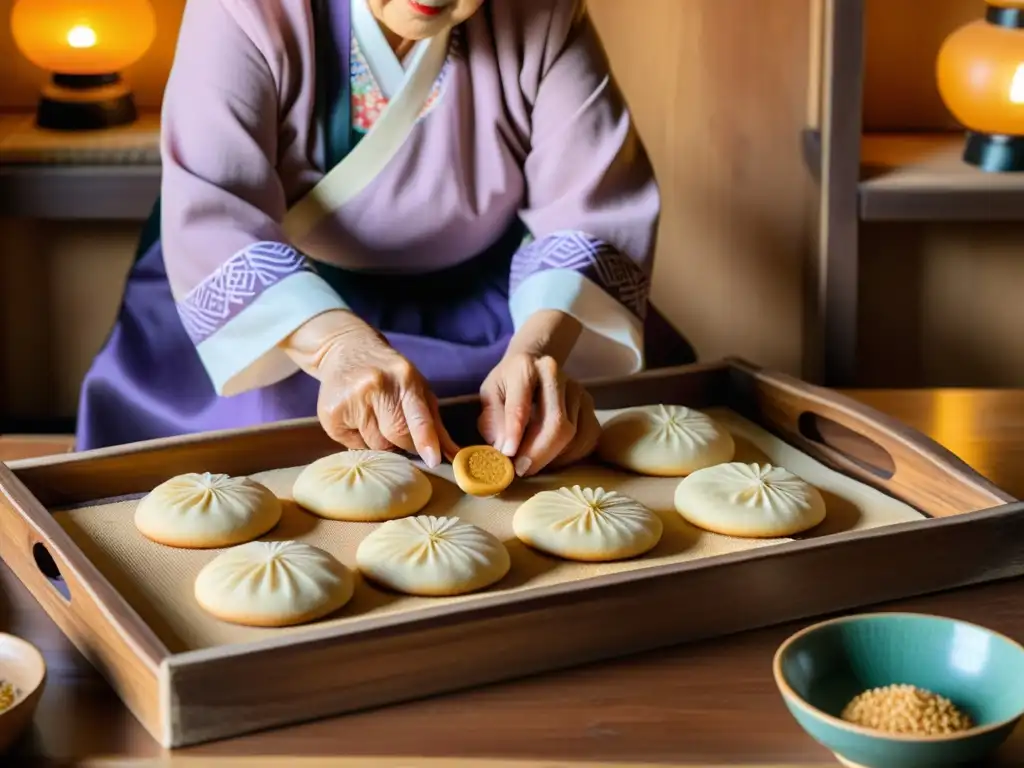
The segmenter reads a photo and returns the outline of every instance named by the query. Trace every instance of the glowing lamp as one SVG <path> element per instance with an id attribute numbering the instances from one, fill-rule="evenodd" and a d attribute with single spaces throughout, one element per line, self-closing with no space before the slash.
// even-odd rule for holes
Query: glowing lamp
<path id="1" fill-rule="evenodd" d="M 148 0 L 16 0 L 11 17 L 12 34 L 16 46 L 27 59 L 52 75 L 50 82 L 44 87 L 37 113 L 37 122 L 42 127 L 68 130 L 101 128 L 129 123 L 136 119 L 137 113 L 131 92 L 119 75 L 122 70 L 140 59 L 152 44 L 156 30 L 154 12 Z"/>
<path id="2" fill-rule="evenodd" d="M 938 87 L 943 100 L 952 114 L 968 131 L 963 159 L 967 162 L 988 171 L 1024 171 L 1024 0 L 989 0 L 985 18 L 970 23 L 952 33 L 943 43 L 937 61 Z"/>

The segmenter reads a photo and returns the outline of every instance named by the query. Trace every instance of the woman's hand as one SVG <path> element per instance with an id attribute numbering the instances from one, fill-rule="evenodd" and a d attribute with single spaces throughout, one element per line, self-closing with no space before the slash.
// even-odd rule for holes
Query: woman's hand
<path id="1" fill-rule="evenodd" d="M 584 458 L 594 450 L 600 433 L 600 426 L 596 417 L 592 398 L 578 382 L 566 378 L 555 358 L 518 353 L 506 356 L 485 381 L 481 390 L 483 405 L 479 428 L 484 438 L 506 455 L 514 458 L 516 473 L 521 476 L 533 475 L 549 466 L 566 465 Z"/>
<path id="2" fill-rule="evenodd" d="M 436 400 L 421 373 L 373 329 L 350 313 L 339 311 L 326 313 L 309 321 L 286 341 L 285 350 L 301 367 L 319 380 L 318 418 L 328 435 L 346 447 L 355 449 L 392 450 L 396 447 L 420 456 L 429 467 L 437 467 L 443 455 L 452 458 L 458 449 L 441 421 Z"/>
<path id="3" fill-rule="evenodd" d="M 517 475 L 532 476 L 546 467 L 564 465 L 583 459 L 594 450 L 601 431 L 592 398 L 580 384 L 566 377 L 561 369 L 561 363 L 568 355 L 580 332 L 579 322 L 561 312 L 543 312 L 532 317 L 517 333 L 504 357 L 481 386 L 482 410 L 478 426 L 483 437 L 509 457 L 513 457 Z"/>

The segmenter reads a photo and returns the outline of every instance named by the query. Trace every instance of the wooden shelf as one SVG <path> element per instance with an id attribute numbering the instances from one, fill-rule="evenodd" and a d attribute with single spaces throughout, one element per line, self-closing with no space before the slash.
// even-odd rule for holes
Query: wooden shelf
<path id="1" fill-rule="evenodd" d="M 94 165 L 90 166 L 29 166 L 0 168 L 0 216 L 61 220 L 143 221 L 148 217 L 159 194 L 160 167 Z"/>
<path id="2" fill-rule="evenodd" d="M 962 161 L 963 134 L 870 134 L 863 137 L 861 144 L 861 178 L 858 190 L 860 221 L 920 221 L 1001 222 L 1024 221 L 1024 173 L 991 173 L 982 171 Z M 802 149 L 805 162 L 816 182 L 821 178 L 821 132 L 808 128 L 802 134 Z"/>
<path id="3" fill-rule="evenodd" d="M 133 125 L 100 131 L 78 132 L 49 131 L 36 128 L 32 114 L 0 114 L 0 216 L 48 219 L 141 221 L 147 217 L 159 193 L 160 180 L 159 137 L 159 114 L 145 114 Z"/>
<path id="4" fill-rule="evenodd" d="M 962 161 L 964 142 L 963 133 L 949 134 L 915 134 L 867 135 L 862 139 L 861 156 L 862 178 L 859 189 L 861 219 L 865 221 L 1024 221 L 1024 173 L 992 173 L 982 171 Z"/>
<path id="5" fill-rule="evenodd" d="M 917 0 L 871 3 L 867 0 L 811 0 L 811 69 L 807 127 L 801 138 L 804 161 L 817 184 L 815 233 L 810 251 L 805 300 L 807 311 L 804 376 L 831 387 L 850 387 L 858 384 L 858 331 L 860 326 L 861 236 L 864 222 L 1024 222 L 1024 174 L 989 174 L 966 164 L 961 159 L 965 137 L 962 132 L 865 135 L 864 92 L 869 68 L 873 70 L 872 79 L 885 78 L 896 67 L 900 85 L 892 94 L 905 94 L 907 88 L 934 89 L 934 49 L 928 53 L 928 62 L 906 62 L 903 35 L 883 35 L 892 53 L 881 68 L 866 60 L 869 15 L 874 34 L 891 22 L 912 28 Z M 901 103 L 899 113 L 921 125 L 945 126 L 950 117 L 943 109 L 937 93 L 921 91 L 915 104 L 928 104 L 929 118 Z M 935 44 L 975 12 L 949 9 L 928 33 Z"/>

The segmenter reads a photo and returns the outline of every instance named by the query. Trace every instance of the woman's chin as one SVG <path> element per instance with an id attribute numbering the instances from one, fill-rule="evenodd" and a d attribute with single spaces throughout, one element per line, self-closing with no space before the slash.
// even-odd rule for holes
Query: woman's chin
<path id="1" fill-rule="evenodd" d="M 384 23 L 391 32 L 407 40 L 421 40 L 433 37 L 452 26 L 449 13 L 445 12 L 435 17 L 420 16 L 409 10 L 403 8 L 392 13 L 385 13 Z"/>

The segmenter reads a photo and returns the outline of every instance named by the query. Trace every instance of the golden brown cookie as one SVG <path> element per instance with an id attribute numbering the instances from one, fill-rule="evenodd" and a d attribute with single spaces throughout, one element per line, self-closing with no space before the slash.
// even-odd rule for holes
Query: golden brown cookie
<path id="1" fill-rule="evenodd" d="M 511 460 L 492 446 L 481 445 L 466 447 L 459 451 L 452 462 L 455 479 L 460 488 L 467 494 L 484 497 L 497 495 L 510 485 L 515 476 L 514 469 Z"/>

